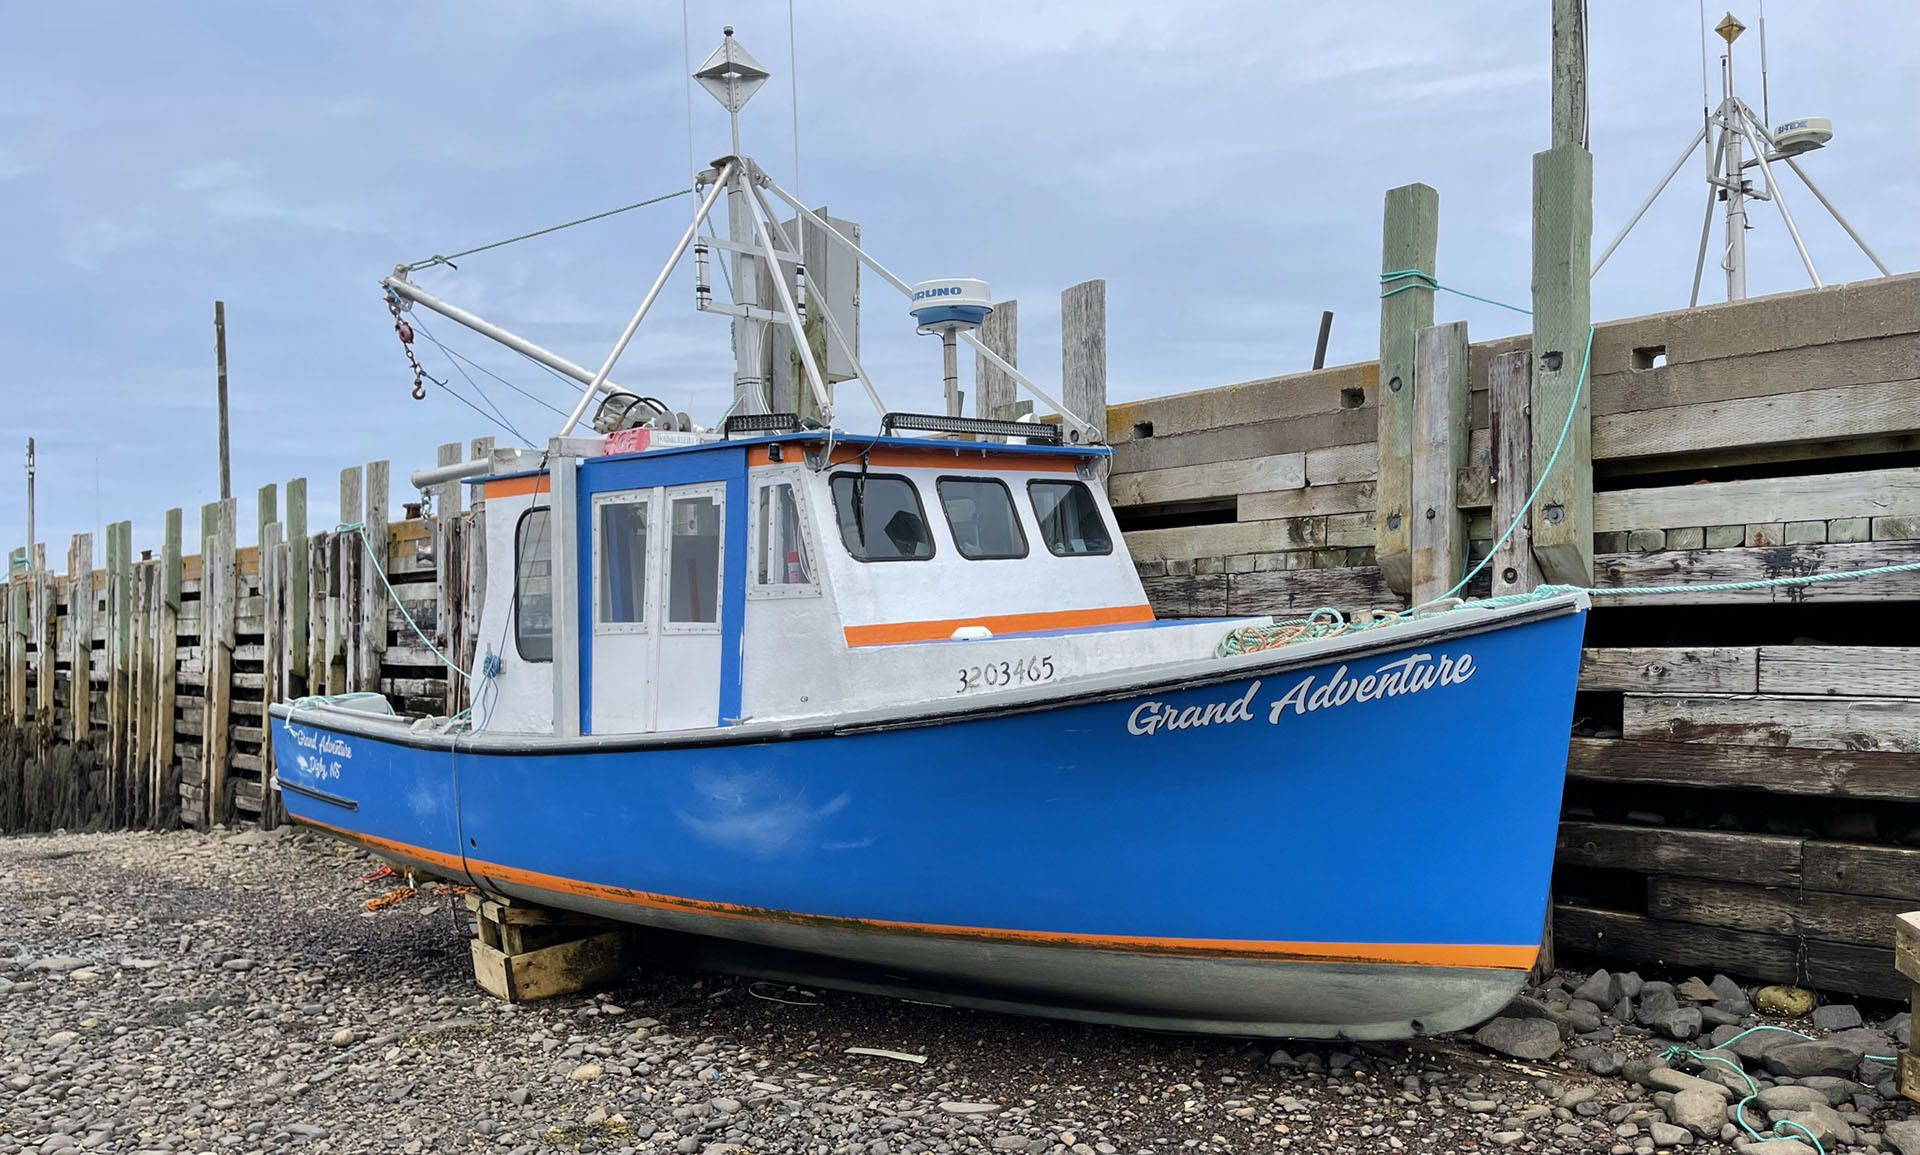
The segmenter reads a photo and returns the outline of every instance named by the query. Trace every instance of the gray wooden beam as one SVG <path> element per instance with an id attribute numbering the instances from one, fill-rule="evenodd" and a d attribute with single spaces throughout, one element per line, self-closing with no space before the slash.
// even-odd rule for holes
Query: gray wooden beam
<path id="1" fill-rule="evenodd" d="M 1463 320 L 1424 328 L 1416 334 L 1415 414 L 1417 432 L 1412 444 L 1410 477 L 1412 525 L 1409 537 L 1413 604 L 1417 605 L 1445 596 L 1460 579 L 1467 548 L 1466 522 L 1456 502 L 1458 475 L 1466 459 L 1468 435 L 1468 326 Z"/>
<path id="2" fill-rule="evenodd" d="M 1377 562 L 1390 588 L 1403 595 L 1411 592 L 1411 458 L 1414 421 L 1415 333 L 1434 322 L 1433 292 L 1417 277 L 1407 277 L 1382 286 L 1380 324 L 1380 361 L 1377 415 L 1378 481 L 1376 492 Z M 1382 273 L 1413 269 L 1431 278 L 1436 268 L 1438 193 L 1428 185 L 1416 183 L 1392 189 L 1386 194 L 1383 225 Z"/>

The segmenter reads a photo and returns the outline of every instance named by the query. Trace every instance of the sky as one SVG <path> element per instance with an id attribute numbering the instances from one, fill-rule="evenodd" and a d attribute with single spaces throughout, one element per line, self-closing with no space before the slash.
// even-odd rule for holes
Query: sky
<path id="1" fill-rule="evenodd" d="M 24 540 L 24 440 L 38 439 L 38 535 L 57 569 L 71 534 L 130 517 L 136 548 L 157 548 L 164 509 L 182 505 L 192 553 L 198 504 L 218 496 L 212 312 L 226 302 L 234 485 L 243 545 L 251 541 L 257 486 L 308 476 L 311 528 L 332 524 L 341 466 L 390 459 L 395 510 L 413 495 L 403 478 L 448 440 L 517 439 L 460 398 L 542 444 L 576 395 L 549 374 L 448 321 L 420 315 L 420 328 L 512 386 L 419 341 L 430 397 L 419 402 L 376 281 L 396 264 L 454 251 L 687 187 L 690 155 L 686 58 L 702 61 L 727 25 L 774 76 L 742 114 L 743 149 L 791 190 L 861 224 L 866 247 L 906 280 L 975 275 L 1020 304 L 1020 365 L 1043 385 L 1059 383 L 1058 291 L 1091 276 L 1107 279 L 1110 400 L 1141 398 L 1308 368 L 1321 310 L 1335 311 L 1329 364 L 1374 358 L 1383 193 L 1416 179 L 1440 190 L 1439 279 L 1520 306 L 1528 298 L 1531 155 L 1549 144 L 1549 5 L 1543 0 L 1432 3 L 987 0 L 959 9 L 877 0 L 795 0 L 792 41 L 783 0 L 686 0 L 649 0 L 414 0 L 410 3 L 90 0 L 54 5 L 12 1 L 0 13 L 0 545 Z M 1772 122 L 1810 114 L 1834 118 L 1834 144 L 1801 162 L 1895 272 L 1920 268 L 1920 136 L 1910 113 L 1920 105 L 1920 10 L 1906 0 L 1775 3 L 1767 21 Z M 419 284 L 576 361 L 597 366 L 685 225 L 688 202 L 675 200 L 419 272 Z M 1672 0 L 1601 0 L 1590 17 L 1596 256 L 1701 123 L 1700 10 Z M 712 422 L 725 407 L 732 367 L 725 319 L 693 312 L 690 260 L 650 315 L 614 377 Z M 1597 320 L 1685 306 L 1705 199 L 1697 156 L 1594 281 Z M 873 276 L 863 280 L 862 356 L 890 409 L 938 408 L 938 342 L 915 335 L 901 299 Z M 1873 276 L 1872 265 L 1790 177 L 1789 204 L 1828 283 Z M 1773 208 L 1757 204 L 1749 244 L 1751 294 L 1808 284 Z M 701 165 L 729 150 L 724 110 L 692 90 L 693 157 Z M 1443 295 L 1438 319 L 1468 319 L 1475 340 L 1521 331 L 1526 318 Z M 1759 108 L 1758 33 L 1736 46 L 1737 89 Z M 841 424 L 869 430 L 877 421 L 856 388 L 841 387 Z M 1703 301 L 1722 299 L 1725 285 L 1710 263 Z"/>

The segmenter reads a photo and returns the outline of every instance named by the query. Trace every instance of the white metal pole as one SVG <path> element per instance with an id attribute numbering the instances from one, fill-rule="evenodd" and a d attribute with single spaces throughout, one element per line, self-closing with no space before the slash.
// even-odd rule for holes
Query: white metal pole
<path id="1" fill-rule="evenodd" d="M 831 424 L 832 406 L 792 295 L 773 255 L 776 251 L 767 217 L 763 215 L 757 196 L 748 196 L 748 207 L 752 222 L 767 256 L 773 287 L 784 312 L 788 326 L 806 374 L 809 386 L 823 417 Z"/>
<path id="2" fill-rule="evenodd" d="M 31 582 L 36 571 L 35 518 L 35 440 L 30 436 L 27 440 L 26 473 L 26 560 L 28 577 Z"/>
<path id="3" fill-rule="evenodd" d="M 1708 188 L 1698 253 L 1688 308 L 1697 307 L 1704 270 L 1704 263 L 1709 244 L 1717 187 L 1717 172 L 1723 156 L 1725 141 L 1724 130 L 1712 150 L 1702 150 L 1708 157 Z"/>
<path id="4" fill-rule="evenodd" d="M 1695 148 L 1700 147 L 1706 139 L 1707 128 L 1704 124 L 1682 153 L 1593 265 L 1589 276 L 1597 273 L 1663 191 L 1691 155 Z"/>
<path id="5" fill-rule="evenodd" d="M 1091 439 L 1102 438 L 1105 434 L 1068 410 L 1024 374 L 984 344 L 973 331 L 963 331 L 959 336 L 979 354 L 1059 414 L 1063 421 Z M 911 287 L 794 197 L 771 180 L 766 186 L 810 222 L 824 230 L 830 237 L 839 242 L 870 268 L 884 278 L 906 297 L 911 298 Z"/>
<path id="6" fill-rule="evenodd" d="M 557 434 L 561 437 L 568 436 L 580 421 L 586 410 L 602 391 L 613 368 L 696 234 L 699 217 L 708 210 L 717 198 L 735 165 L 730 160 L 701 204 L 699 213 L 689 223 L 671 254 L 600 368 L 588 383 L 579 401 Z"/>
<path id="7" fill-rule="evenodd" d="M 1766 179 L 1768 191 L 1780 212 L 1786 227 L 1814 287 L 1822 287 L 1823 283 L 1792 217 L 1781 189 L 1773 177 L 1766 154 L 1768 147 L 1775 145 L 1769 132 L 1754 119 L 1750 108 L 1739 102 L 1739 110 L 1747 124 L 1754 132 L 1756 159 Z"/>
<path id="8" fill-rule="evenodd" d="M 1838 210 L 1825 196 L 1806 173 L 1800 168 L 1794 158 L 1786 156 L 1785 160 L 1788 165 L 1802 181 L 1880 271 L 1883 276 L 1892 276 L 1891 272 Z"/>
<path id="9" fill-rule="evenodd" d="M 957 341 L 954 329 L 950 325 L 941 333 L 943 357 L 943 377 L 944 397 L 947 416 L 954 417 L 961 416 L 963 403 L 958 384 Z"/>
<path id="10" fill-rule="evenodd" d="M 1729 52 L 1722 57 L 1723 97 L 1719 117 L 1723 126 L 1725 149 L 1726 234 L 1727 240 L 1723 267 L 1726 273 L 1728 301 L 1744 299 L 1746 295 L 1745 260 L 1745 233 L 1747 226 L 1747 216 L 1744 204 L 1744 167 L 1741 146 L 1744 134 L 1736 123 Z"/>

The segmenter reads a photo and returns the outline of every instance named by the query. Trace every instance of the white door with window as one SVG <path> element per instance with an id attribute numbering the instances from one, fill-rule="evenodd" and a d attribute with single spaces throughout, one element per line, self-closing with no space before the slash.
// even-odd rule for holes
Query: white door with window
<path id="1" fill-rule="evenodd" d="M 592 730 L 596 735 L 710 727 L 718 723 L 721 656 L 720 633 L 725 485 L 715 483 L 601 493 L 592 498 L 593 631 L 590 684 Z"/>

